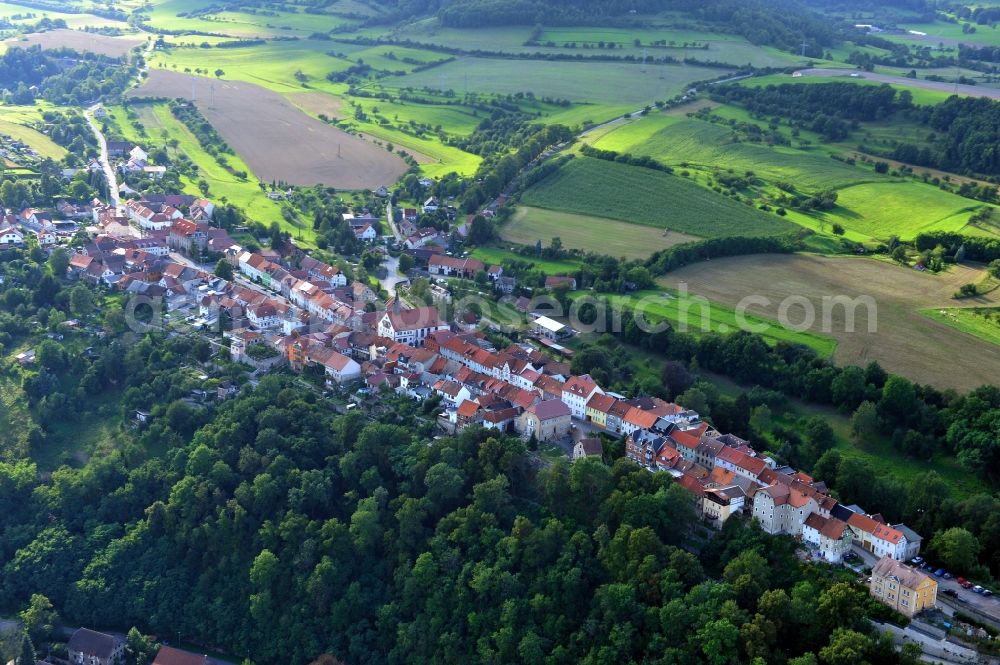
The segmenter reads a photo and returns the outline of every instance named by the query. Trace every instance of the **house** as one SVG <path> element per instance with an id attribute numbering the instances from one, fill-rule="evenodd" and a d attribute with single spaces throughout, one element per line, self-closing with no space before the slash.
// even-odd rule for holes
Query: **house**
<path id="1" fill-rule="evenodd" d="M 485 264 L 479 260 L 468 258 L 458 258 L 445 255 L 433 255 L 428 261 L 428 272 L 432 275 L 455 277 L 470 279 L 474 278 L 477 273 L 485 270 Z"/>
<path id="2" fill-rule="evenodd" d="M 541 338 L 546 338 L 555 341 L 565 339 L 572 336 L 573 332 L 572 328 L 546 316 L 538 316 L 531 324 L 531 332 L 535 335 Z"/>
<path id="3" fill-rule="evenodd" d="M 480 405 L 473 401 L 466 399 L 461 402 L 456 410 L 452 413 L 453 421 L 459 431 L 468 427 L 481 421 L 482 415 Z"/>
<path id="4" fill-rule="evenodd" d="M 0 247 L 5 246 L 19 246 L 24 244 L 24 238 L 22 232 L 15 227 L 6 227 L 4 228 L 0 228 Z"/>
<path id="5" fill-rule="evenodd" d="M 509 432 L 514 428 L 516 419 L 520 415 L 521 409 L 514 407 L 510 407 L 493 411 L 489 411 L 483 415 L 483 424 L 484 428 L 497 430 L 501 432 Z"/>
<path id="6" fill-rule="evenodd" d="M 585 420 L 603 429 L 607 429 L 607 419 L 609 411 L 614 405 L 617 400 L 615 397 L 601 393 L 596 393 L 587 401 L 585 412 Z"/>
<path id="7" fill-rule="evenodd" d="M 572 291 L 577 289 L 577 283 L 575 278 L 570 276 L 550 276 L 545 278 L 545 289 L 551 289 L 565 287 Z"/>
<path id="8" fill-rule="evenodd" d="M 67 645 L 68 658 L 69 662 L 75 665 L 112 665 L 122 661 L 124 650 L 124 642 L 115 637 L 85 628 L 79 628 L 72 635 Z"/>
<path id="9" fill-rule="evenodd" d="M 425 214 L 430 213 L 437 211 L 440 207 L 440 202 L 435 196 L 431 196 L 423 203 L 422 210 Z"/>
<path id="10" fill-rule="evenodd" d="M 903 560 L 907 561 L 912 559 L 918 555 L 920 551 L 922 542 L 922 537 L 913 530 L 902 523 L 892 525 L 894 529 L 902 533 L 905 538 L 907 543 L 904 555 Z"/>
<path id="11" fill-rule="evenodd" d="M 594 457 L 600 459 L 603 457 L 603 447 L 599 438 L 593 437 L 578 440 L 574 446 L 572 457 L 574 461 L 586 457 Z"/>
<path id="12" fill-rule="evenodd" d="M 168 235 L 168 245 L 173 248 L 187 252 L 191 252 L 193 249 L 204 250 L 208 239 L 207 230 L 207 224 L 199 223 L 184 219 L 178 219 L 173 222 Z"/>
<path id="13" fill-rule="evenodd" d="M 343 384 L 360 380 L 362 373 L 360 364 L 354 360 L 332 349 L 323 348 L 319 351 L 310 353 L 310 359 L 323 365 L 328 382 Z"/>
<path id="14" fill-rule="evenodd" d="M 515 429 L 525 438 L 535 437 L 538 441 L 547 441 L 565 436 L 569 431 L 571 423 L 571 412 L 569 407 L 560 400 L 553 399 L 539 402 L 527 408 L 518 418 L 515 424 Z"/>
<path id="15" fill-rule="evenodd" d="M 570 409 L 573 417 L 579 420 L 585 420 L 586 405 L 594 394 L 604 392 L 589 375 L 572 376 L 562 387 L 561 399 Z"/>
<path id="16" fill-rule="evenodd" d="M 377 236 L 375 229 L 371 224 L 367 224 L 353 228 L 356 239 L 363 242 L 374 242 Z"/>
<path id="17" fill-rule="evenodd" d="M 764 531 L 771 534 L 788 534 L 794 536 L 800 536 L 807 517 L 818 510 L 818 504 L 812 497 L 795 488 L 777 482 L 769 486 L 751 490 L 752 506 L 752 516 L 757 519 Z"/>
<path id="18" fill-rule="evenodd" d="M 869 588 L 872 596 L 880 602 L 908 617 L 912 617 L 925 609 L 935 608 L 938 583 L 934 578 L 917 569 L 910 567 L 887 556 L 883 556 L 872 569 Z"/>
<path id="19" fill-rule="evenodd" d="M 844 554 L 850 549 L 853 538 L 853 532 L 847 523 L 835 517 L 825 517 L 818 513 L 813 513 L 808 516 L 803 526 L 802 537 L 803 541 L 815 548 L 825 561 L 835 564 L 842 563 Z"/>
<path id="20" fill-rule="evenodd" d="M 439 331 L 447 330 L 448 326 L 440 320 L 438 310 L 433 307 L 421 307 L 403 310 L 397 298 L 391 298 L 387 305 L 387 309 L 379 321 L 378 326 L 378 335 L 414 346 L 422 346 L 428 336 Z"/>
<path id="21" fill-rule="evenodd" d="M 207 655 L 201 655 L 167 646 L 162 646 L 153 661 L 153 665 L 208 665 L 209 661 Z"/>
<path id="22" fill-rule="evenodd" d="M 869 516 L 862 513 L 852 513 L 847 521 L 853 532 L 854 540 L 864 549 L 880 557 L 888 556 L 898 561 L 906 560 L 907 540 L 902 532 Z"/>
<path id="23" fill-rule="evenodd" d="M 702 512 L 703 517 L 708 520 L 717 528 L 721 529 L 727 519 L 734 514 L 743 510 L 746 498 L 745 492 L 739 486 L 734 485 L 722 488 L 708 488 L 703 490 Z"/>
<path id="24" fill-rule="evenodd" d="M 36 236 L 39 246 L 43 248 L 51 247 L 57 244 L 57 237 L 54 232 L 48 229 L 43 229 L 36 232 Z"/>

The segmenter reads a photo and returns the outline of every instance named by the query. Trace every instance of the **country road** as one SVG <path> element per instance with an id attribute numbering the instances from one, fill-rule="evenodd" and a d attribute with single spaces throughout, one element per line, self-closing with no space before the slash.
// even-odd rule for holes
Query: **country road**
<path id="1" fill-rule="evenodd" d="M 84 114 L 87 121 L 98 141 L 100 149 L 100 155 L 99 159 L 107 182 L 109 201 L 117 210 L 120 206 L 120 200 L 117 180 L 115 172 L 110 162 L 106 138 L 101 131 L 93 116 L 94 111 L 101 105 L 96 104 L 87 109 Z"/>
<path id="2" fill-rule="evenodd" d="M 982 97 L 1000 100 L 1000 89 L 962 84 L 914 79 L 898 76 L 844 69 L 809 68 L 800 70 L 794 73 L 804 76 L 821 77 L 854 78 L 943 92 L 972 97 Z"/>

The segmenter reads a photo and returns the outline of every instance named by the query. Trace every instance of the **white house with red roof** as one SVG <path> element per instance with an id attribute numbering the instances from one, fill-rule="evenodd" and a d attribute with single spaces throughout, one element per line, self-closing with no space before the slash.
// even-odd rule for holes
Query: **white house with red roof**
<path id="1" fill-rule="evenodd" d="M 604 392 L 589 375 L 572 376 L 562 387 L 561 401 L 569 407 L 574 418 L 581 420 L 585 419 L 587 403 L 594 394 Z"/>
<path id="2" fill-rule="evenodd" d="M 387 304 L 387 308 L 378 323 L 378 335 L 414 346 L 422 346 L 427 337 L 438 331 L 448 330 L 448 326 L 440 320 L 438 310 L 433 307 L 421 307 L 410 309 L 402 309 L 398 299 L 392 297 Z"/>

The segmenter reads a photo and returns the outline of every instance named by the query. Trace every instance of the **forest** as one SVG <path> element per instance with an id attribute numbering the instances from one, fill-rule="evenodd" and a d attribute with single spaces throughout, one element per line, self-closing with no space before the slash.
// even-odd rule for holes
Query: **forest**
<path id="1" fill-rule="evenodd" d="M 119 94 L 136 75 L 135 67 L 118 60 L 89 53 L 81 53 L 68 49 L 55 49 L 43 50 L 37 46 L 26 48 L 8 48 L 0 57 L 0 86 L 11 90 L 11 101 L 16 104 L 32 104 L 37 96 L 55 104 L 64 105 L 86 106 L 101 98 Z"/>

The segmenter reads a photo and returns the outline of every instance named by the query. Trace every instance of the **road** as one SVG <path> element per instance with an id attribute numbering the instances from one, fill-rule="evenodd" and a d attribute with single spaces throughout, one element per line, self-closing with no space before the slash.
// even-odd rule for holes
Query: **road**
<path id="1" fill-rule="evenodd" d="M 101 105 L 96 104 L 87 109 L 84 113 L 85 118 L 98 141 L 100 149 L 100 155 L 99 159 L 108 185 L 109 202 L 116 208 L 116 210 L 120 208 L 120 200 L 116 175 L 114 170 L 110 162 L 106 138 L 101 131 L 93 116 L 93 112 Z"/>
<path id="2" fill-rule="evenodd" d="M 796 71 L 795 73 L 805 76 L 849 78 L 855 78 L 924 89 L 972 97 L 982 97 L 1000 100 L 1000 89 L 961 84 L 923 80 L 856 70 L 838 69 L 810 68 Z"/>
<path id="3" fill-rule="evenodd" d="M 978 655 L 974 650 L 943 640 L 936 639 L 917 631 L 910 627 L 906 628 L 872 621 L 879 632 L 891 634 L 896 645 L 901 646 L 908 643 L 914 643 L 920 646 L 923 652 L 922 660 L 926 662 L 945 663 L 979 663 Z"/>

